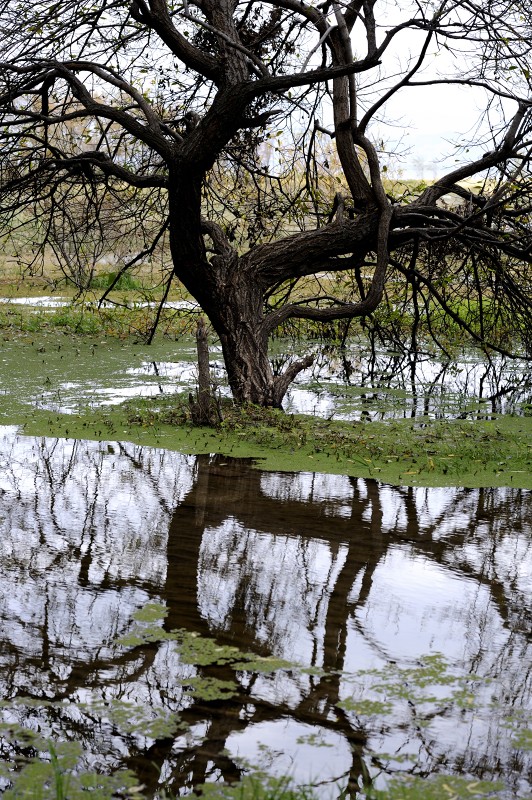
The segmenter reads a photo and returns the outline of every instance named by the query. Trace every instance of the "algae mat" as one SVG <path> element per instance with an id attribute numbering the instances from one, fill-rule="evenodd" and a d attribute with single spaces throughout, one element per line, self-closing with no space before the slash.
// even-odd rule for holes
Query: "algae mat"
<path id="1" fill-rule="evenodd" d="M 375 478 L 391 484 L 436 486 L 459 485 L 470 487 L 497 486 L 532 488 L 532 416 L 492 415 L 480 410 L 466 419 L 435 419 L 425 416 L 377 421 L 333 421 L 311 416 L 265 412 L 258 409 L 225 409 L 223 422 L 215 428 L 193 428 L 187 420 L 187 397 L 195 382 L 194 347 L 192 339 L 177 343 L 163 339 L 150 347 L 140 344 L 51 333 L 35 337 L 20 335 L 4 339 L 0 348 L 0 423 L 21 425 L 26 433 L 80 439 L 123 440 L 196 454 L 216 452 L 237 457 L 253 457 L 264 470 L 315 471 Z M 220 362 L 214 361 L 214 367 L 221 376 Z"/>

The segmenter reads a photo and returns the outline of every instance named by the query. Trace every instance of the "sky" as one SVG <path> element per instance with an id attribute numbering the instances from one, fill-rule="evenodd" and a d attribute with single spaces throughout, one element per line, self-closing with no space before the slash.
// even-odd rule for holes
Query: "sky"
<path id="1" fill-rule="evenodd" d="M 489 141 L 489 130 L 486 122 L 478 129 L 479 118 L 487 103 L 487 93 L 481 88 L 453 85 L 436 85 L 424 87 L 402 88 L 384 107 L 387 123 L 381 127 L 382 138 L 389 143 L 391 150 L 395 149 L 403 155 L 389 161 L 389 170 L 402 172 L 401 177 L 435 178 L 453 169 L 461 162 L 477 157 L 494 146 Z M 471 43 L 454 41 L 453 54 L 443 46 L 441 40 L 430 44 L 423 68 L 413 80 L 424 80 L 447 75 L 464 75 L 471 67 L 473 55 Z M 395 73 L 394 84 L 398 77 L 403 77 L 416 60 L 425 40 L 426 33 L 411 29 L 403 29 L 394 39 L 383 56 L 381 69 L 388 74 Z M 392 1 L 384 0 L 379 6 L 382 24 L 378 30 L 378 42 L 387 30 L 416 14 L 417 3 L 408 8 L 410 0 Z M 454 143 L 471 145 L 468 152 L 459 152 Z M 361 40 L 359 46 L 362 52 L 366 42 Z M 375 125 L 372 132 L 375 138 L 376 129 Z"/>
<path id="2" fill-rule="evenodd" d="M 454 86 L 440 87 L 419 87 L 404 91 L 387 105 L 387 112 L 390 118 L 398 120 L 398 127 L 383 127 L 383 135 L 390 138 L 390 143 L 393 147 L 393 138 L 397 141 L 398 149 L 405 151 L 401 157 L 393 160 L 391 167 L 403 171 L 402 178 L 416 177 L 431 180 L 454 168 L 467 154 L 459 153 L 455 143 L 477 140 L 479 145 L 470 147 L 468 157 L 478 156 L 487 149 L 482 143 L 480 134 L 475 134 L 485 95 L 483 91 Z"/>

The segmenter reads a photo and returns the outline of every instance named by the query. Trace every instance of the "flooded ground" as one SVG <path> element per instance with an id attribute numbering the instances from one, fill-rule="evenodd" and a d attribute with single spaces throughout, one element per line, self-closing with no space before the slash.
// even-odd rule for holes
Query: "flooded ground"
<path id="1" fill-rule="evenodd" d="M 316 354 L 314 366 L 300 375 L 287 394 L 284 404 L 287 411 L 316 415 L 332 419 L 375 421 L 406 418 L 476 418 L 497 413 L 525 414 L 532 408 L 532 378 L 526 362 L 508 360 L 501 357 L 485 360 L 472 350 L 462 353 L 459 362 L 446 361 L 432 354 L 403 354 L 380 350 L 373 352 L 361 340 L 350 340 L 345 348 L 325 348 L 308 342 L 304 350 Z M 34 342 L 12 338 L 0 343 L 0 371 L 2 378 L 0 401 L 11 407 L 17 403 L 75 414 L 85 407 L 118 403 L 130 397 L 169 394 L 193 389 L 197 383 L 195 342 L 186 336 L 176 342 L 161 338 L 149 346 L 116 340 L 85 340 L 59 332 L 36 335 Z M 227 394 L 226 377 L 220 348 L 214 345 L 211 349 L 211 377 L 221 395 Z M 288 340 L 274 342 L 273 362 L 279 372 L 293 356 L 294 345 Z"/>
<path id="2" fill-rule="evenodd" d="M 69 751 L 77 772 L 111 775 L 124 768 L 133 770 L 149 798 L 164 788 L 173 796 L 189 793 L 197 784 L 239 780 L 251 768 L 313 786 L 320 797 L 365 797 L 372 787 L 394 793 L 397 780 L 446 776 L 441 796 L 524 798 L 531 794 L 532 492 L 500 488 L 486 490 L 395 488 L 374 481 L 313 473 L 263 473 L 246 462 L 213 456 L 190 456 L 113 441 L 104 443 L 24 437 L 7 427 L 0 428 L 0 531 L 1 707 L 0 750 L 5 786 L 26 759 L 47 760 L 50 740 L 59 754 Z"/>

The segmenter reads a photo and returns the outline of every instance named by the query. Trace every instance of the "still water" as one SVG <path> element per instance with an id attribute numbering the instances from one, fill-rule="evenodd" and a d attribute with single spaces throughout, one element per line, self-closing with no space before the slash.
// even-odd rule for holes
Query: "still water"
<path id="1" fill-rule="evenodd" d="M 532 493 L 504 488 L 486 490 L 399 488 L 368 480 L 312 473 L 266 473 L 243 461 L 211 456 L 190 456 L 118 442 L 104 443 L 23 437 L 13 427 L 0 428 L 0 696 L 0 760 L 13 767 L 21 757 L 39 755 L 24 742 L 23 729 L 36 732 L 47 741 L 81 743 L 78 769 L 110 774 L 122 768 L 133 769 L 151 798 L 163 787 L 173 796 L 187 794 L 200 783 L 239 780 L 251 767 L 314 786 L 319 797 L 363 797 L 367 787 L 385 788 L 396 776 L 464 775 L 473 780 L 502 780 L 495 797 L 528 797 L 531 791 L 530 756 L 532 632 Z"/>
<path id="2" fill-rule="evenodd" d="M 525 360 L 515 361 L 496 356 L 486 359 L 473 350 L 464 350 L 454 362 L 431 353 L 397 353 L 381 348 L 374 351 L 361 339 L 349 339 L 345 347 L 323 347 L 314 342 L 298 343 L 284 339 L 274 342 L 271 355 L 275 372 L 282 372 L 293 359 L 312 353 L 316 357 L 312 367 L 302 372 L 288 390 L 284 403 L 287 412 L 311 414 L 334 419 L 375 421 L 406 418 L 477 418 L 503 413 L 522 415 L 529 413 L 532 406 L 532 374 Z M 79 338 L 55 332 L 49 336 L 42 334 L 33 341 L 21 340 L 0 341 L 0 370 L 2 377 L 0 412 L 4 403 L 11 414 L 16 404 L 66 413 L 82 413 L 87 406 L 116 404 L 133 397 L 153 397 L 191 391 L 197 384 L 196 350 L 193 338 L 183 337 L 178 341 L 160 338 L 151 345 L 124 343 L 116 339 L 85 341 Z M 210 349 L 211 377 L 218 393 L 227 395 L 229 391 L 220 347 L 213 344 Z"/>

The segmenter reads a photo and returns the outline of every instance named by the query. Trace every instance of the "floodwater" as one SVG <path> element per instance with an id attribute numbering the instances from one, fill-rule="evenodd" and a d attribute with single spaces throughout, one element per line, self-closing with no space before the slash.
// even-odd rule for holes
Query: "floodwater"
<path id="1" fill-rule="evenodd" d="M 389 352 L 382 348 L 372 351 L 362 340 L 351 339 L 344 348 L 321 346 L 310 342 L 298 347 L 286 339 L 274 342 L 272 357 L 275 371 L 282 371 L 290 361 L 305 352 L 315 352 L 315 365 L 300 374 L 287 393 L 284 404 L 288 412 L 312 414 L 333 419 L 376 421 L 397 418 L 478 418 L 500 413 L 524 414 L 532 408 L 532 377 L 526 361 L 513 361 L 500 357 L 484 360 L 477 351 L 464 351 L 457 362 L 448 361 L 429 353 L 410 354 Z M 0 370 L 2 374 L 1 402 L 29 404 L 34 407 L 75 414 L 87 406 L 114 404 L 136 396 L 155 396 L 191 390 L 197 383 L 195 342 L 191 337 L 182 337 L 178 342 L 160 338 L 151 345 L 124 343 L 114 339 L 85 341 L 58 332 L 47 336 L 40 335 L 31 343 L 16 340 L 0 342 Z M 217 392 L 228 394 L 226 376 L 220 347 L 213 344 L 210 349 L 211 376 Z"/>
<path id="2" fill-rule="evenodd" d="M 454 359 L 444 357 L 439 350 L 423 348 L 419 351 L 405 350 L 394 352 L 379 345 L 370 348 L 365 337 L 348 337 L 343 347 L 279 339 L 273 345 L 271 354 L 275 373 L 283 371 L 289 362 L 311 352 L 316 356 L 312 367 L 300 373 L 284 398 L 285 411 L 346 420 L 373 420 L 425 416 L 440 418 L 473 417 L 503 413 L 520 414 L 532 405 L 532 382 L 529 359 L 512 360 L 495 354 L 488 358 L 477 349 L 466 349 Z M 188 390 L 197 383 L 195 338 L 184 336 L 170 347 L 168 341 L 160 340 L 144 350 L 144 357 L 139 360 L 129 349 L 108 340 L 96 353 L 100 368 L 96 377 L 86 363 L 79 365 L 79 348 L 74 344 L 75 355 L 69 357 L 64 350 L 60 357 L 69 368 L 68 378 L 58 374 L 56 383 L 50 380 L 50 367 L 55 368 L 50 352 L 42 360 L 43 369 L 38 381 L 40 395 L 27 398 L 35 405 L 68 413 L 76 413 L 80 403 L 116 404 L 134 396 L 150 396 Z M 63 296 L 50 295 L 35 297 L 0 298 L 0 305 L 20 305 L 44 312 L 72 306 L 72 300 Z M 220 394 L 229 394 L 221 347 L 211 342 L 211 377 Z M 165 308 L 196 313 L 199 305 L 190 301 L 166 301 Z M 155 306 L 151 301 L 131 304 L 136 307 Z M 86 302 L 83 307 L 90 313 L 91 304 Z M 24 353 L 24 365 L 30 354 Z M 114 304 L 105 302 L 104 308 Z"/>
<path id="3" fill-rule="evenodd" d="M 388 487 L 375 481 L 311 473 L 265 473 L 243 461 L 211 456 L 190 456 L 118 442 L 103 443 L 23 437 L 12 427 L 0 428 L 0 673 L 1 697 L 0 760 L 9 765 L 39 754 L 24 741 L 23 729 L 37 732 L 45 741 L 81 743 L 78 769 L 109 774 L 123 768 L 133 769 L 149 798 L 163 788 L 175 797 L 204 782 L 236 781 L 252 768 L 314 786 L 318 796 L 362 798 L 369 785 L 383 789 L 403 776 L 464 775 L 473 788 L 478 780 L 502 781 L 495 798 L 528 797 L 532 788 L 530 749 L 532 640 L 532 492 L 500 488 L 480 490 Z"/>
<path id="4" fill-rule="evenodd" d="M 477 349 L 465 349 L 453 360 L 426 346 L 418 351 L 404 350 L 395 352 L 378 345 L 369 347 L 366 337 L 348 337 L 344 346 L 279 339 L 272 344 L 271 356 L 275 373 L 283 371 L 290 362 L 304 354 L 315 354 L 314 365 L 299 374 L 286 395 L 283 405 L 286 411 L 344 420 L 380 420 L 422 416 L 434 418 L 475 418 L 503 413 L 522 414 L 532 406 L 532 382 L 529 359 L 512 360 L 495 354 L 488 358 Z M 84 348 L 77 337 L 64 336 L 57 331 L 54 346 L 43 346 L 41 334 L 33 355 L 26 347 L 22 356 L 15 349 L 13 362 L 9 359 L 11 343 L 4 342 L 0 350 L 0 366 L 7 375 L 2 388 L 7 393 L 6 382 L 14 375 L 17 396 L 22 386 L 28 402 L 38 407 L 75 414 L 83 404 L 117 404 L 131 397 L 174 393 L 194 387 L 197 381 L 195 339 L 184 335 L 176 342 L 160 339 L 148 347 L 129 347 L 110 339 Z M 0 298 L 0 305 L 21 305 L 45 312 L 72 305 L 72 300 L 59 296 Z M 221 347 L 215 341 L 210 344 L 211 379 L 221 395 L 229 394 Z M 165 303 L 166 308 L 197 313 L 198 305 L 189 301 L 174 301 Z M 138 307 L 155 305 L 151 303 L 134 303 Z M 90 303 L 83 306 L 90 314 Z"/>
<path id="5" fill-rule="evenodd" d="M 32 308 L 55 310 L 55 309 L 76 306 L 71 299 L 58 296 L 38 296 L 36 297 L 22 297 L 4 298 L 0 297 L 0 304 L 11 305 L 21 305 Z M 199 306 L 195 303 L 190 301 L 165 301 L 165 308 L 176 310 L 184 310 L 197 311 Z M 156 302 L 136 302 L 131 304 L 135 308 L 145 307 L 156 307 Z M 99 308 L 112 308 L 116 304 L 106 301 L 95 303 Z M 91 304 L 84 303 L 85 307 Z"/>

